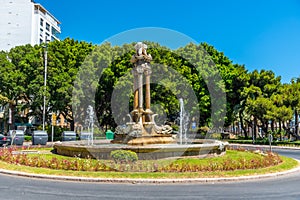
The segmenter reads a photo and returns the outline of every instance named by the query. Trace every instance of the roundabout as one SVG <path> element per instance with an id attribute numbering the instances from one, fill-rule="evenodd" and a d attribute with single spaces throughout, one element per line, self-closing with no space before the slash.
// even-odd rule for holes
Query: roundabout
<path id="1" fill-rule="evenodd" d="M 61 181 L 70 181 L 83 182 L 106 183 L 115 183 L 138 184 L 174 184 L 205 183 L 229 182 L 244 181 L 256 180 L 260 179 L 271 178 L 287 175 L 297 172 L 300 172 L 300 167 L 299 167 L 286 171 L 260 175 L 245 176 L 231 177 L 207 178 L 192 178 L 160 179 L 146 179 L 124 178 L 90 178 L 86 177 L 68 176 L 44 175 L 46 174 L 35 174 L 10 170 L 0 169 L 1 174 L 17 176 L 30 178 L 34 178 L 50 180 Z"/>
<path id="2" fill-rule="evenodd" d="M 271 153 L 265 154 L 259 151 L 247 151 L 254 147 L 250 146 L 245 150 L 241 150 L 237 151 L 229 150 L 226 155 L 214 157 L 208 155 L 208 158 L 194 157 L 183 157 L 163 159 L 154 161 L 144 160 L 138 161 L 134 163 L 116 163 L 111 160 L 102 160 L 74 158 L 51 154 L 46 151 L 39 152 L 30 150 L 12 151 L 12 155 L 2 152 L 1 159 L 7 157 L 6 161 L 0 161 L 1 174 L 15 175 L 26 177 L 68 181 L 92 182 L 113 183 L 143 183 L 147 184 L 194 183 L 221 182 L 241 181 L 267 178 L 281 176 L 293 173 L 299 171 L 299 162 L 285 157 L 277 157 Z M 93 166 L 101 166 L 97 169 Z M 260 147 L 263 151 L 265 147 Z M 230 148 L 236 148 L 234 145 Z M 33 155 L 26 155 L 28 153 Z M 76 164 L 77 168 L 74 168 Z"/>
<path id="3" fill-rule="evenodd" d="M 283 176 L 271 176 L 260 179 L 256 179 L 241 180 L 237 179 L 226 182 L 220 182 L 216 179 L 209 182 L 195 182 L 169 183 L 161 184 L 155 183 L 127 182 L 122 182 L 122 184 L 113 184 L 110 182 L 95 183 L 87 182 L 84 183 L 78 180 L 67 181 L 47 180 L 38 178 L 26 178 L 2 174 L 0 180 L 2 194 L 6 196 L 6 199 L 28 199 L 37 200 L 41 198 L 46 199 L 55 199 L 59 200 L 66 199 L 125 199 L 210 199 L 296 199 L 300 196 L 300 192 L 296 189 L 300 181 L 300 174 L 298 170 Z M 273 149 L 282 155 L 296 159 L 300 159 L 299 150 L 295 149 Z"/>

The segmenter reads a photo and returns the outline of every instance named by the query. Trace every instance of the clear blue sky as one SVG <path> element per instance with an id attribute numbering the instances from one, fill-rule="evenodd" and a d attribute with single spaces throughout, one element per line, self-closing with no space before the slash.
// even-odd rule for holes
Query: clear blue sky
<path id="1" fill-rule="evenodd" d="M 206 42 L 223 52 L 227 56 L 235 63 L 244 64 L 249 71 L 256 69 L 265 69 L 274 71 L 276 75 L 282 77 L 282 82 L 290 82 L 291 78 L 296 77 L 300 77 L 300 0 L 204 0 L 164 0 L 140 1 L 132 0 L 128 1 L 116 0 L 109 0 L 105 1 L 97 0 L 84 1 L 80 0 L 34 0 L 38 3 L 40 3 L 56 17 L 61 23 L 62 34 L 61 39 L 68 37 L 93 43 L 98 45 L 108 38 L 125 31 L 136 28 L 151 27 L 158 27 L 170 29 L 180 32 L 192 38 L 199 43 Z"/>

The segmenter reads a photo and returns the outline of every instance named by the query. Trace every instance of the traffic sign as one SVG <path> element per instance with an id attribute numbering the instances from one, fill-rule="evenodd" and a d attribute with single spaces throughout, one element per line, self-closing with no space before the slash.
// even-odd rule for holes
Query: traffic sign
<path id="1" fill-rule="evenodd" d="M 268 136 L 270 148 L 270 152 L 272 152 L 272 148 L 273 136 L 274 135 L 270 134 Z"/>
<path id="2" fill-rule="evenodd" d="M 57 117 L 55 113 L 53 113 L 52 116 L 52 126 L 55 126 L 56 125 L 56 121 Z"/>

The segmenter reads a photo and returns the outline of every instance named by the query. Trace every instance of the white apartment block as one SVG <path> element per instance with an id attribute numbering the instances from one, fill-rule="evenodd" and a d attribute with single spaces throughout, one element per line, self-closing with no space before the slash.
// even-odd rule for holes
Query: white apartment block
<path id="1" fill-rule="evenodd" d="M 59 34 L 61 33 L 60 26 L 60 22 L 49 12 L 40 4 L 36 3 L 32 0 L 0 0 L 0 50 L 8 51 L 12 48 L 16 46 L 28 44 L 34 45 L 44 43 L 42 42 L 48 41 L 59 40 Z"/>

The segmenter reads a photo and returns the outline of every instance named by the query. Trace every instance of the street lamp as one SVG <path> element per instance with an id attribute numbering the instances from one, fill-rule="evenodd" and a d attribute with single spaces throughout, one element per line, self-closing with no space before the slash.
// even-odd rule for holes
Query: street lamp
<path id="1" fill-rule="evenodd" d="M 44 49 L 45 47 L 44 56 L 44 87 L 43 104 L 43 131 L 45 131 L 45 122 L 46 106 L 46 93 L 47 77 L 47 55 L 48 51 L 47 53 L 48 41 L 50 40 L 47 40 L 47 35 L 45 38 L 45 42 Z"/>

